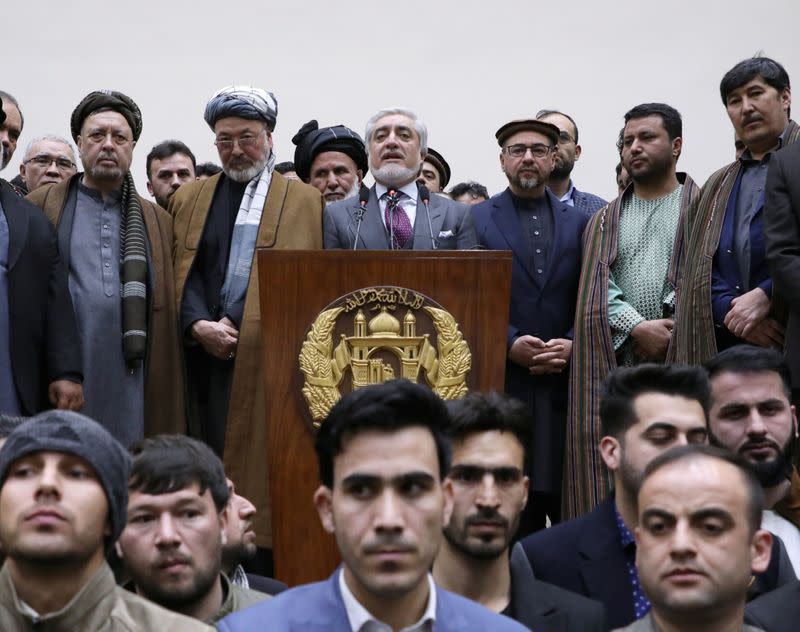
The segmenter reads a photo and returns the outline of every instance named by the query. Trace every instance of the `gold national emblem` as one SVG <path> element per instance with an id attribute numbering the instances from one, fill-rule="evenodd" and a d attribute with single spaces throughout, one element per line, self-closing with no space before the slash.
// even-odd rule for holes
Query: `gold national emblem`
<path id="1" fill-rule="evenodd" d="M 371 384 L 381 383 L 396 377 L 418 382 L 422 376 L 435 393 L 444 399 L 459 399 L 467 393 L 466 376 L 471 367 L 471 353 L 454 317 L 434 301 L 415 291 L 400 287 L 382 286 L 361 289 L 338 299 L 318 315 L 306 337 L 299 356 L 299 367 L 305 378 L 302 391 L 308 406 L 314 428 L 318 428 L 341 395 L 340 386 L 346 392 Z"/>

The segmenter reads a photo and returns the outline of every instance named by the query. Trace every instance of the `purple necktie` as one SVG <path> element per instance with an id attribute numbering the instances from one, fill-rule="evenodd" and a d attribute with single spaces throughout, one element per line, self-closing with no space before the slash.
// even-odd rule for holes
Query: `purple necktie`
<path id="1" fill-rule="evenodd" d="M 406 245 L 413 234 L 413 229 L 408 216 L 400 203 L 400 197 L 402 194 L 393 190 L 389 190 L 386 194 L 385 223 L 394 240 L 394 244 L 392 244 L 392 249 L 403 249 Z"/>

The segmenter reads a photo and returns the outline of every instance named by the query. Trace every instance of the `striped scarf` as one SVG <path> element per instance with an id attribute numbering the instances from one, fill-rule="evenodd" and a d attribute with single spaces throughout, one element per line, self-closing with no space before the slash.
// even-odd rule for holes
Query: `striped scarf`
<path id="1" fill-rule="evenodd" d="M 121 224 L 121 255 L 122 261 L 120 275 L 122 298 L 122 319 L 123 355 L 128 366 L 132 369 L 138 366 L 145 356 L 147 340 L 147 240 L 142 208 L 130 170 L 125 175 L 122 187 L 121 207 L 122 211 Z"/>
<path id="2" fill-rule="evenodd" d="M 248 183 L 237 214 L 232 235 L 226 275 L 220 293 L 220 303 L 223 313 L 230 312 L 233 306 L 244 300 L 247 291 L 259 226 L 276 159 L 273 151 L 263 171 Z"/>
<path id="3" fill-rule="evenodd" d="M 576 308 L 573 347 L 570 369 L 570 385 L 563 493 L 563 518 L 568 519 L 588 512 L 603 500 L 611 486 L 610 478 L 599 453 L 600 432 L 599 409 L 603 383 L 617 363 L 608 316 L 608 294 L 609 272 L 617 257 L 620 213 L 623 197 L 632 190 L 632 185 L 622 195 L 592 216 L 583 234 L 583 253 Z M 684 184 L 678 226 L 682 226 L 686 210 L 699 189 L 688 175 L 679 173 L 677 178 Z M 677 282 L 683 239 L 682 231 L 676 230 L 673 252 L 668 271 L 667 281 L 674 288 Z"/>

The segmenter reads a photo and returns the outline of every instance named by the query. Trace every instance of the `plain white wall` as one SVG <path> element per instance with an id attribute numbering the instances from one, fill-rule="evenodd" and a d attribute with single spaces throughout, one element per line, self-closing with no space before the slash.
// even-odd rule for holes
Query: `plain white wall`
<path id="1" fill-rule="evenodd" d="M 615 143 L 625 110 L 641 102 L 664 101 L 676 107 L 684 117 L 684 150 L 679 166 L 702 183 L 714 170 L 733 159 L 733 132 L 717 92 L 721 76 L 735 63 L 760 51 L 780 61 L 800 84 L 800 46 L 794 41 L 800 12 L 799 0 L 561 1 L 407 0 L 396 2 L 358 0 L 281 2 L 181 0 L 18 2 L 5 1 L 3 6 L 1 87 L 19 98 L 26 121 L 17 152 L 2 176 L 9 180 L 16 175 L 27 141 L 46 132 L 69 136 L 69 117 L 77 102 L 92 89 L 113 88 L 131 95 L 143 112 L 144 130 L 135 151 L 133 171 L 140 193 L 146 195 L 145 156 L 154 144 L 172 136 L 189 144 L 199 161 L 218 160 L 211 132 L 202 120 L 205 102 L 216 89 L 232 83 L 246 83 L 272 90 L 280 103 L 275 145 L 278 161 L 293 159 L 292 136 L 306 120 L 317 118 L 322 126 L 343 123 L 362 133 L 368 115 L 385 106 L 402 104 L 416 110 L 428 124 L 430 144 L 445 155 L 453 170 L 452 184 L 467 179 L 478 179 L 494 194 L 507 185 L 499 168 L 494 131 L 509 119 L 533 115 L 540 108 L 556 108 L 570 113 L 578 122 L 583 155 L 573 174 L 578 187 L 610 198 L 614 196 Z"/>

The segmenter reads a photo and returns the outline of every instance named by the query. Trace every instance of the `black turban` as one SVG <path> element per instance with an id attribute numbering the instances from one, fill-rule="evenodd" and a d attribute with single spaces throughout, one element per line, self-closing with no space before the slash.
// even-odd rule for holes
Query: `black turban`
<path id="1" fill-rule="evenodd" d="M 362 176 L 368 172 L 368 162 L 364 142 L 356 132 L 342 125 L 319 128 L 317 120 L 311 120 L 303 126 L 291 140 L 296 146 L 294 160 L 296 173 L 306 184 L 310 179 L 310 170 L 315 157 L 320 153 L 327 151 L 341 152 L 349 156 L 362 172 Z"/>
<path id="2" fill-rule="evenodd" d="M 424 161 L 431 163 L 435 167 L 439 174 L 440 180 L 440 186 L 444 189 L 447 185 L 451 176 L 451 170 L 449 165 L 441 154 L 429 146 Z"/>
<path id="3" fill-rule="evenodd" d="M 83 123 L 87 117 L 100 110 L 111 110 L 119 113 L 126 119 L 132 131 L 134 141 L 138 140 L 142 131 L 142 117 L 139 108 L 131 98 L 120 92 L 109 90 L 103 90 L 90 93 L 81 101 L 72 113 L 70 124 L 72 136 L 75 141 L 80 134 Z"/>

